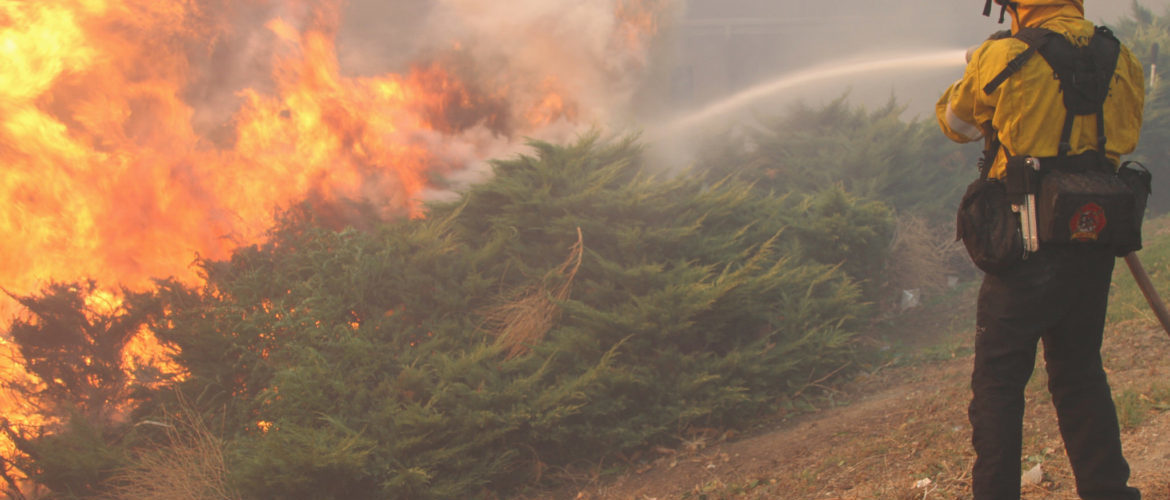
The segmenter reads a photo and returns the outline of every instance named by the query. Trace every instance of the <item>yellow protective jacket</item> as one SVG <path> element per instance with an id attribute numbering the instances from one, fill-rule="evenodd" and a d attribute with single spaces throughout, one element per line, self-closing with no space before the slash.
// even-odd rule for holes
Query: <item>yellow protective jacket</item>
<path id="1" fill-rule="evenodd" d="M 1007 154 L 1052 157 L 1058 154 L 1061 131 L 1066 112 L 1055 73 L 1039 53 L 1030 58 L 1023 67 L 988 96 L 983 87 L 1003 70 L 1014 57 L 1028 48 L 1026 43 L 1013 37 L 987 41 L 974 50 L 963 77 L 946 90 L 936 106 L 936 114 L 943 132 L 954 141 L 971 142 L 982 138 L 987 122 L 997 133 L 1002 145 L 988 177 L 1003 178 Z M 1104 106 L 1107 157 L 1117 166 L 1121 155 L 1133 152 L 1139 139 L 1144 101 L 1144 78 L 1141 64 L 1126 47 L 1122 46 L 1109 95 Z M 1095 26 L 1083 17 L 1083 0 L 1019 0 L 1018 13 L 1013 14 L 1013 34 L 1021 27 L 1042 27 L 1062 34 L 1076 46 L 1085 46 L 1094 33 Z M 1097 149 L 1097 124 L 1095 115 L 1075 117 L 1070 140 L 1070 156 Z"/>

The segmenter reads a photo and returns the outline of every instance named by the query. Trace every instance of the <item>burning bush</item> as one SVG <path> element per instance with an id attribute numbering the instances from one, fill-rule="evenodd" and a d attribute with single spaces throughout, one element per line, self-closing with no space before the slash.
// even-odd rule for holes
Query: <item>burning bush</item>
<path id="1" fill-rule="evenodd" d="M 431 206 L 428 218 L 383 224 L 368 231 L 326 229 L 316 224 L 311 206 L 287 213 L 264 245 L 242 248 L 226 261 L 200 261 L 205 287 L 161 281 L 152 296 L 128 297 L 128 310 L 147 303 L 161 307 L 149 326 L 164 343 L 173 347 L 185 377 L 170 390 L 157 390 L 129 424 L 176 421 L 165 410 L 185 401 L 185 422 L 223 422 L 208 435 L 204 426 L 191 442 L 222 446 L 229 484 L 245 498 L 455 498 L 491 495 L 550 477 L 548 471 L 676 440 L 690 427 L 737 426 L 773 406 L 784 394 L 849 362 L 856 319 L 866 314 L 856 283 L 840 267 L 819 262 L 809 254 L 872 247 L 847 239 L 866 232 L 845 231 L 842 239 L 817 241 L 797 225 L 866 220 L 871 229 L 890 227 L 889 210 L 830 190 L 817 196 L 767 196 L 732 178 L 712 184 L 693 176 L 655 177 L 641 168 L 639 147 L 630 141 L 605 142 L 589 136 L 570 147 L 534 142 L 536 154 L 495 162 L 496 177 L 454 203 Z M 489 318 L 519 290 L 540 294 L 560 312 L 522 349 L 500 342 Z M 118 435 L 117 444 L 131 449 L 157 442 L 187 442 L 150 425 L 136 425 L 134 433 Z M 163 455 L 144 453 L 155 462 L 137 464 L 102 484 L 115 489 L 136 471 L 147 470 Z M 76 475 L 92 472 L 91 465 L 77 464 Z"/>
<path id="2" fill-rule="evenodd" d="M 127 423 L 130 411 L 152 385 L 161 381 L 159 373 L 134 355 L 132 344 L 149 318 L 159 313 L 149 294 L 124 293 L 126 301 L 98 292 L 96 283 L 53 283 L 40 295 L 13 296 L 28 312 L 11 323 L 7 331 L 15 347 L 13 363 L 22 367 L 26 373 L 11 373 L 0 379 L 0 387 L 18 404 L 12 404 L 13 413 L 0 418 L 0 435 L 20 452 L 6 451 L 1 459 L 3 477 L 12 491 L 17 490 L 22 474 L 56 491 L 77 495 L 94 494 L 115 468 L 125 463 L 125 436 L 133 430 Z"/>

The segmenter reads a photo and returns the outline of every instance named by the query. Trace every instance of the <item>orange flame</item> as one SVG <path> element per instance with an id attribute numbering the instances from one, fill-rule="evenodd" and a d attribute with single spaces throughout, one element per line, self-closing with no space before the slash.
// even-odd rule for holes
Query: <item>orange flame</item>
<path id="1" fill-rule="evenodd" d="M 423 216 L 420 196 L 430 180 L 463 166 L 435 145 L 476 126 L 492 135 L 516 138 L 557 121 L 577 122 L 584 114 L 573 94 L 582 88 L 555 75 L 562 65 L 519 85 L 516 78 L 490 77 L 473 84 L 459 62 L 470 50 L 455 40 L 450 61 L 417 65 L 408 73 L 356 78 L 341 74 L 334 39 L 340 23 L 339 1 L 308 5 L 294 0 L 233 2 L 233 9 L 271 9 L 264 30 L 239 34 L 211 0 L 60 0 L 52 2 L 5 2 L 0 5 L 0 158 L 6 166 L 0 177 L 0 200 L 8 207 L 0 218 L 0 287 L 27 294 L 52 279 L 92 278 L 103 284 L 148 287 L 150 278 L 173 276 L 191 284 L 200 279 L 190 264 L 194 256 L 224 259 L 238 246 L 258 241 L 272 224 L 274 210 L 308 198 L 324 201 L 355 200 L 371 204 L 384 217 Z M 616 0 L 614 44 L 641 42 L 656 33 L 666 0 Z M 243 40 L 258 59 L 235 65 L 224 63 L 224 40 Z M 235 83 L 234 94 L 222 89 Z"/>
<path id="2" fill-rule="evenodd" d="M 239 91 L 241 104 L 226 125 L 235 130 L 216 138 L 196 132 L 195 123 L 208 111 L 186 102 L 192 92 L 194 52 L 208 52 L 221 27 L 200 24 L 203 15 L 191 1 L 77 1 L 4 3 L 0 18 L 7 20 L 0 34 L 0 157 L 7 167 L 0 175 L 0 198 L 9 208 L 1 218 L 0 284 L 23 294 L 53 279 L 93 278 L 102 283 L 143 287 L 151 277 L 175 276 L 191 284 L 199 278 L 189 264 L 195 255 L 215 259 L 227 257 L 233 248 L 257 241 L 272 222 L 274 209 L 309 197 L 328 202 L 346 199 L 372 202 L 385 217 L 423 215 L 418 195 L 438 165 L 419 134 L 456 131 L 444 120 L 474 99 L 467 87 L 438 66 L 420 67 L 410 74 L 356 79 L 340 75 L 330 26 L 337 7 L 321 7 L 304 29 L 278 18 L 267 23 L 280 54 L 273 63 L 272 92 L 263 91 L 266 81 Z"/>
<path id="3" fill-rule="evenodd" d="M 615 16 L 621 24 L 621 35 L 626 47 L 640 50 L 644 44 L 655 37 L 659 33 L 663 17 L 672 5 L 672 0 L 618 0 L 615 9 Z"/>
<path id="4" fill-rule="evenodd" d="M 436 62 L 415 64 L 408 72 L 353 78 L 342 73 L 334 40 L 341 20 L 341 0 L 55 0 L 0 3 L 0 204 L 0 288 L 24 296 L 51 282 L 91 279 L 105 286 L 144 289 L 157 277 L 174 277 L 190 285 L 200 280 L 193 258 L 225 259 L 239 246 L 259 242 L 273 223 L 275 210 L 309 198 L 327 204 L 354 200 L 372 207 L 384 218 L 425 216 L 420 198 L 431 189 L 430 180 L 464 168 L 554 124 L 591 125 L 579 93 L 610 76 L 575 79 L 563 73 L 589 64 L 606 65 L 606 57 L 575 58 L 551 44 L 536 53 L 563 55 L 543 70 L 529 58 L 515 66 L 535 74 L 501 76 L 492 63 L 467 63 L 480 44 L 451 40 Z M 613 0 L 618 21 L 605 49 L 638 50 L 658 29 L 657 18 L 667 0 Z M 156 342 L 144 335 L 127 350 L 132 363 L 167 364 Z M 20 377 L 13 346 L 0 335 L 0 378 Z M 0 321 L 7 323 L 17 306 L 0 294 Z M 0 409 L 12 416 L 16 403 L 0 395 Z M 92 299 L 119 305 L 117 296 L 103 295 Z M 559 33 L 539 40 L 565 40 Z M 590 88 L 599 95 L 618 94 Z"/>

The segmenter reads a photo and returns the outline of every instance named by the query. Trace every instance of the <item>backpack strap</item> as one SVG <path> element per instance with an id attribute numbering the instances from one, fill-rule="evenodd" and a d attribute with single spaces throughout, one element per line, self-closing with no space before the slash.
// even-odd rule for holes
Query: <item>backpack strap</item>
<path id="1" fill-rule="evenodd" d="M 1048 34 L 1056 33 L 1043 28 L 1027 27 L 1019 30 L 1012 36 L 1009 31 L 998 32 L 989 39 L 995 40 L 1012 37 L 1022 40 L 1027 44 L 1027 48 L 1011 60 L 1004 69 L 993 78 L 983 89 L 985 93 L 989 95 L 993 92 L 1008 78 L 1020 70 L 1023 66 L 1040 48 L 1046 44 Z M 998 137 L 998 133 L 989 121 L 983 125 L 985 141 L 985 147 L 979 165 L 981 178 L 987 178 L 992 165 L 1002 145 Z M 1011 152 L 1006 152 L 1009 156 Z"/>
<path id="2" fill-rule="evenodd" d="M 1049 33 L 1055 35 L 1055 32 L 1043 28 L 1033 27 L 1026 27 L 1019 30 L 1013 37 L 1025 42 L 1028 47 L 1009 62 L 1004 69 L 993 78 L 983 89 L 985 94 L 990 95 L 1009 77 L 1020 70 L 1027 61 L 1042 47 L 1047 43 Z"/>
<path id="3" fill-rule="evenodd" d="M 1001 145 L 996 131 L 989 120 L 981 126 L 984 132 L 984 147 L 982 154 L 978 160 L 978 164 L 980 179 L 987 179 Z"/>
<path id="4" fill-rule="evenodd" d="M 1106 75 L 1103 81 L 1104 90 L 1099 102 L 1097 112 L 1098 150 L 1104 160 L 1106 156 L 1106 146 L 1107 142 L 1104 119 L 1104 103 L 1109 94 L 1109 89 L 1114 77 L 1120 54 L 1120 42 L 1108 27 L 1101 26 L 1096 29 L 1094 37 L 1090 44 L 1089 48 L 1093 53 L 1095 61 L 1102 61 L 1103 65 L 1099 69 Z"/>
<path id="5" fill-rule="evenodd" d="M 1059 79 L 1066 115 L 1057 156 L 1065 156 L 1071 149 L 1070 139 L 1073 119 L 1077 116 L 1095 114 L 1097 125 L 1097 152 L 1105 156 L 1106 137 L 1104 123 L 1104 106 L 1120 53 L 1120 43 L 1107 27 L 1098 27 L 1088 45 L 1078 48 L 1062 37 L 1058 37 L 1038 50 L 1053 69 Z"/>
<path id="6" fill-rule="evenodd" d="M 1036 27 L 1021 28 L 1013 37 L 1024 42 L 1029 46 L 1009 62 L 982 90 L 989 95 L 1020 69 L 1038 51 L 1057 75 L 1067 115 L 1062 127 L 1057 157 L 1065 157 L 1071 149 L 1071 133 L 1075 116 L 1096 114 L 1098 137 L 1097 151 L 1103 158 L 1106 153 L 1106 139 L 1104 119 L 1104 106 L 1120 53 L 1120 43 L 1109 28 L 1101 26 L 1096 28 L 1094 35 L 1086 47 L 1076 47 L 1062 35 L 1047 29 Z"/>

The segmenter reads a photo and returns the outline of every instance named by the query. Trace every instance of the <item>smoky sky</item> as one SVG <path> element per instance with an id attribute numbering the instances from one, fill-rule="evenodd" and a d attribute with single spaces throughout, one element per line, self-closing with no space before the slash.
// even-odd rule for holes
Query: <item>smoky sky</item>
<path id="1" fill-rule="evenodd" d="M 419 53 L 429 50 L 435 42 L 429 37 L 427 21 L 434 8 L 434 0 L 350 0 L 343 13 L 342 27 L 338 35 L 339 54 L 341 66 L 352 73 L 370 73 L 375 74 L 387 71 L 400 71 L 416 59 Z"/>
<path id="2" fill-rule="evenodd" d="M 688 0 L 675 31 L 670 92 L 674 107 L 690 108 L 716 102 L 736 92 L 810 68 L 925 54 L 935 50 L 964 49 L 981 42 L 988 34 L 1011 26 L 997 23 L 997 17 L 982 17 L 983 0 L 903 0 L 876 2 L 871 0 Z M 961 61 L 958 68 L 916 71 L 907 70 L 858 75 L 824 81 L 774 97 L 775 105 L 798 100 L 815 104 L 845 95 L 864 105 L 880 105 L 893 99 L 908 107 L 909 115 L 922 117 L 933 113 L 933 106 L 943 88 L 962 74 Z M 1132 13 L 1131 0 L 1086 0 L 1086 17 L 1099 24 L 1110 24 Z M 1142 0 L 1141 5 L 1161 13 L 1170 4 L 1170 0 Z"/>
<path id="3" fill-rule="evenodd" d="M 1001 27 L 981 16 L 982 5 L 973 1 L 903 0 L 897 2 L 798 0 L 775 1 L 755 0 L 689 0 L 676 28 L 670 95 L 676 107 L 691 108 L 705 105 L 742 90 L 810 68 L 917 55 L 968 47 Z M 796 101 L 819 103 L 846 95 L 864 105 L 881 105 L 893 98 L 912 107 L 915 114 L 925 114 L 945 85 L 960 75 L 954 70 L 913 71 L 861 74 L 821 82 L 777 95 L 765 103 L 779 108 Z"/>
<path id="4" fill-rule="evenodd" d="M 842 61 L 911 55 L 932 51 L 966 48 L 983 40 L 990 33 L 1007 27 L 981 15 L 983 0 L 903 0 L 877 2 L 870 0 L 675 0 L 676 7 L 663 25 L 660 46 L 650 54 L 653 59 L 635 96 L 634 106 L 644 110 L 678 110 L 701 107 L 754 85 L 806 68 Z M 589 44 L 579 39 L 590 36 L 589 24 L 612 12 L 613 0 L 518 0 L 511 3 L 469 0 L 349 0 L 338 35 L 339 58 L 344 72 L 359 76 L 406 70 L 411 63 L 447 49 L 458 34 L 442 31 L 452 23 L 442 15 L 444 7 L 470 11 L 480 9 L 486 21 L 477 34 L 483 39 L 498 37 L 504 50 L 530 50 L 522 33 L 528 25 L 562 25 L 561 38 L 532 38 L 528 44 Z M 845 94 L 862 103 L 878 105 L 892 98 L 910 107 L 911 114 L 927 115 L 942 88 L 959 76 L 960 70 L 859 75 L 847 80 L 832 81 L 778 98 L 787 101 L 824 101 Z M 1133 12 L 1130 0 L 1086 0 L 1087 18 L 1099 23 L 1110 23 Z M 584 60 L 566 62 L 595 65 L 604 54 L 579 51 L 565 53 Z M 1142 0 L 1142 5 L 1161 13 L 1170 0 Z"/>

